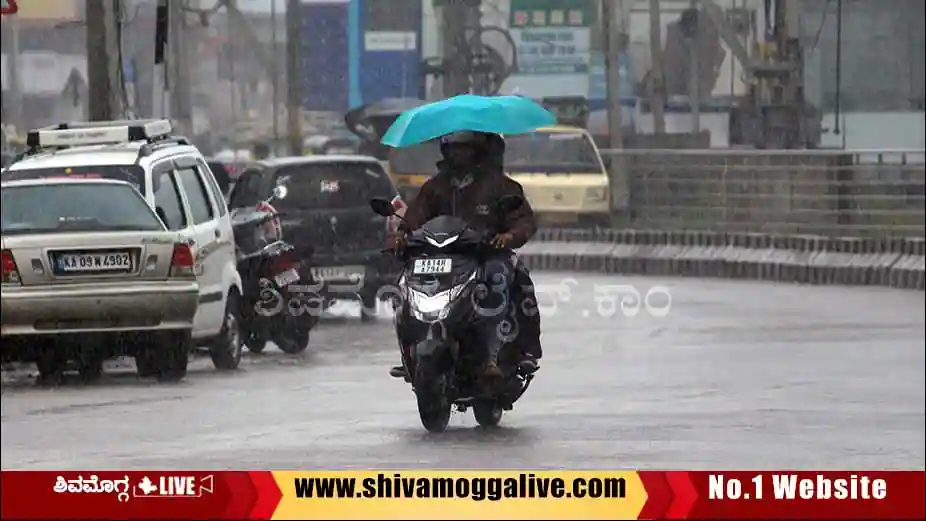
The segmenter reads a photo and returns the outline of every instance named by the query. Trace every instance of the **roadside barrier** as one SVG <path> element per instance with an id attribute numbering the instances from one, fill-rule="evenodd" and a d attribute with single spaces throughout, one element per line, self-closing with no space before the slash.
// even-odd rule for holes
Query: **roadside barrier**
<path id="1" fill-rule="evenodd" d="M 689 231 L 542 229 L 518 254 L 532 269 L 551 270 L 589 271 L 620 274 L 730 278 L 824 285 L 875 285 L 923 291 L 926 287 L 926 240 L 920 238 L 830 237 L 806 235 L 786 235 Z"/>

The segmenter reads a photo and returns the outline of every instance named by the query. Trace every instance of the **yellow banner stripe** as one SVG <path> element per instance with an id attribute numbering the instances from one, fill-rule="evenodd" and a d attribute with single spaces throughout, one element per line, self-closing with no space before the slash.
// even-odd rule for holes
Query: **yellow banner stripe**
<path id="1" fill-rule="evenodd" d="M 326 519 L 330 520 L 365 519 L 562 519 L 636 519 L 646 501 L 646 492 L 637 472 L 597 471 L 407 471 L 328 471 L 324 472 L 274 471 L 273 476 L 284 495 L 272 519 Z"/>

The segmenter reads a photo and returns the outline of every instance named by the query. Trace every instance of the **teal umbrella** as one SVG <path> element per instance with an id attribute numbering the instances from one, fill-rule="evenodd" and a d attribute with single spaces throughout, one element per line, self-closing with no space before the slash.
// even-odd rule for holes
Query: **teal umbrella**
<path id="1" fill-rule="evenodd" d="M 555 116 L 533 100 L 518 96 L 492 96 L 460 95 L 452 98 L 410 109 L 402 113 L 385 133 L 381 141 L 385 145 L 397 148 L 412 146 L 458 131 L 472 131 L 502 134 L 517 134 L 531 132 L 541 127 L 555 125 L 556 120 Z"/>

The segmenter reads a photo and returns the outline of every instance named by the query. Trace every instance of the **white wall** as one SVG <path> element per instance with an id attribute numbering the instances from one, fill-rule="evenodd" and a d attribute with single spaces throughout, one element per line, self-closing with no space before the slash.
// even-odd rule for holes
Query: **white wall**
<path id="1" fill-rule="evenodd" d="M 649 42 L 649 2 L 642 0 L 624 0 L 625 9 L 630 10 L 626 21 L 630 36 L 630 53 L 633 60 L 633 69 L 637 75 L 637 82 L 649 68 L 650 63 Z M 550 90 L 552 94 L 584 93 L 588 91 L 588 78 L 573 76 L 561 77 L 544 76 L 540 77 L 512 77 L 502 90 L 510 90 L 522 84 L 532 84 L 538 81 L 544 81 L 544 90 Z M 721 74 L 716 84 L 713 94 L 721 95 L 742 94 L 745 90 L 741 77 L 742 67 L 724 45 L 727 55 Z M 438 56 L 440 52 L 439 29 L 439 22 L 431 0 L 423 0 L 425 19 L 423 34 L 423 50 L 426 56 Z M 510 0 L 484 0 L 483 15 L 483 25 L 497 25 L 508 28 Z M 690 4 L 689 0 L 661 0 L 661 18 L 663 45 L 665 41 L 666 27 L 677 20 L 682 10 L 686 9 Z M 734 7 L 747 7 L 755 10 L 759 28 L 764 22 L 763 0 L 714 0 L 721 8 Z"/>

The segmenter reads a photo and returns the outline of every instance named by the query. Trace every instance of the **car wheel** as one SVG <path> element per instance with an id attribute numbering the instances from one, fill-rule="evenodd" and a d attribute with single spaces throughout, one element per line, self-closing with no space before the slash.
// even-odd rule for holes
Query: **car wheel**
<path id="1" fill-rule="evenodd" d="M 78 361 L 78 373 L 81 380 L 85 382 L 93 382 L 99 380 L 103 374 L 103 367 L 105 358 L 102 352 L 94 349 L 81 351 Z"/>
<path id="2" fill-rule="evenodd" d="M 175 382 L 181 380 L 186 376 L 190 354 L 193 346 L 192 334 L 191 330 L 181 332 L 171 332 L 163 335 L 163 342 L 156 346 L 151 346 L 156 349 L 154 355 L 156 362 L 156 378 L 162 382 Z"/>
<path id="3" fill-rule="evenodd" d="M 40 353 L 35 363 L 38 371 L 37 383 L 40 385 L 58 385 L 63 381 L 64 371 L 68 362 L 52 349 L 47 349 Z"/>
<path id="4" fill-rule="evenodd" d="M 147 347 L 146 348 L 140 349 L 133 359 L 135 359 L 137 375 L 140 378 L 147 378 L 156 376 L 158 372 L 157 360 L 155 356 L 155 349 Z"/>
<path id="5" fill-rule="evenodd" d="M 233 288 L 228 294 L 222 328 L 218 336 L 212 341 L 209 352 L 216 369 L 230 371 L 238 368 L 242 356 L 243 346 L 243 337 L 238 307 L 239 303 L 239 293 Z"/>

